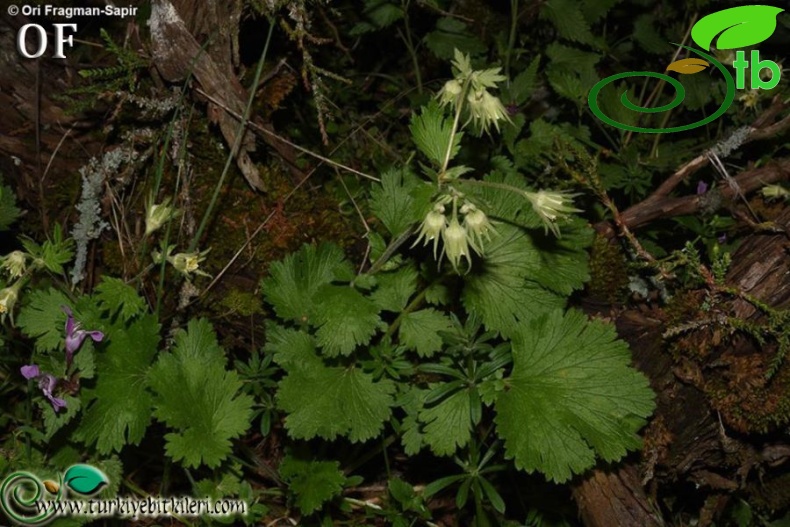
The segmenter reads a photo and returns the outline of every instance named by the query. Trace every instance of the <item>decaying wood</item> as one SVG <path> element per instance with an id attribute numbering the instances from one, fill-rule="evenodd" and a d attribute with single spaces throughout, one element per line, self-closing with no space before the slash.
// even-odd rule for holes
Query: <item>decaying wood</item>
<path id="1" fill-rule="evenodd" d="M 632 345 L 635 366 L 649 377 L 657 398 L 657 409 L 644 435 L 646 441 L 641 460 L 618 465 L 616 469 L 597 469 L 575 483 L 573 492 L 587 527 L 604 527 L 660 524 L 661 518 L 645 514 L 657 511 L 656 497 L 646 490 L 662 484 L 689 482 L 710 498 L 700 512 L 700 517 L 710 520 L 720 512 L 728 494 L 744 488 L 750 475 L 790 461 L 790 445 L 769 443 L 763 444 L 753 438 L 748 441 L 729 426 L 727 409 L 715 409 L 704 392 L 706 382 L 726 372 L 727 356 L 741 357 L 746 353 L 764 354 L 768 351 L 749 347 L 747 338 L 727 343 L 726 350 L 716 358 L 721 364 L 711 369 L 692 361 L 673 358 L 662 335 L 666 329 L 661 311 L 626 311 L 617 320 L 618 333 Z M 790 209 L 786 209 L 773 221 L 780 232 L 776 234 L 752 233 L 732 256 L 733 263 L 726 277 L 726 283 L 734 289 L 778 309 L 790 308 L 790 236 Z M 788 160 L 779 160 L 762 168 L 741 173 L 741 184 L 748 188 L 789 169 Z M 733 316 L 758 322 L 765 316 L 754 304 L 738 296 L 728 300 L 724 306 Z M 764 383 L 763 372 L 758 373 L 758 384 Z M 641 473 L 641 478 L 632 478 L 634 473 Z"/>
<path id="2" fill-rule="evenodd" d="M 238 26 L 242 5 L 238 0 L 232 2 L 185 0 L 155 0 L 152 4 L 152 10 L 149 22 L 151 33 L 151 43 L 155 66 L 164 79 L 171 82 L 182 82 L 191 77 L 196 79 L 202 90 L 212 97 L 208 102 L 208 114 L 211 120 L 219 125 L 222 134 L 229 146 L 240 144 L 234 154 L 238 166 L 248 183 L 257 190 L 264 191 L 265 187 L 258 170 L 249 155 L 255 150 L 255 137 L 244 128 L 239 139 L 240 122 L 234 115 L 243 115 L 250 95 L 238 81 L 234 67 L 238 65 Z M 296 165 L 295 152 L 284 142 L 264 139 L 280 155 L 300 180 L 303 175 Z M 271 128 L 271 124 L 258 122 L 262 126 Z"/>
<path id="3" fill-rule="evenodd" d="M 665 525 L 660 514 L 653 510 L 644 495 L 635 467 L 627 465 L 611 471 L 595 470 L 574 488 L 574 496 L 578 504 L 583 521 L 588 526 L 597 525 L 610 527 L 619 526 L 661 527 Z"/>

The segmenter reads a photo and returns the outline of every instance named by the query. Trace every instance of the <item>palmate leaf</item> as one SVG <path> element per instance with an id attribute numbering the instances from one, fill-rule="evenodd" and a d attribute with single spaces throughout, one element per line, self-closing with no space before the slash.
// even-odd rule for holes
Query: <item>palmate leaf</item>
<path id="1" fill-rule="evenodd" d="M 370 296 L 375 305 L 381 310 L 399 313 L 405 308 L 410 297 L 416 292 L 418 273 L 414 265 L 404 265 L 394 271 L 388 272 L 381 272 L 376 275 L 378 283 L 377 287 Z"/>
<path id="2" fill-rule="evenodd" d="M 321 287 L 338 279 L 351 279 L 354 275 L 353 270 L 345 259 L 341 249 L 331 244 L 323 244 L 317 247 L 310 245 L 305 245 L 297 251 L 272 264 L 269 271 L 270 276 L 261 283 L 266 300 L 274 306 L 274 310 L 280 318 L 300 322 L 311 322 L 311 318 L 316 314 L 314 307 L 314 296 Z"/>
<path id="3" fill-rule="evenodd" d="M 598 321 L 589 321 L 581 312 L 571 311 L 564 315 L 559 310 L 531 322 L 513 338 L 513 373 L 505 381 L 507 389 L 499 394 L 495 403 L 497 432 L 505 442 L 506 456 L 514 459 L 516 466 L 528 472 L 540 471 L 550 480 L 560 483 L 593 466 L 597 455 L 608 462 L 623 457 L 627 450 L 636 448 L 641 444 L 637 432 L 654 409 L 653 394 L 644 376 L 628 366 L 630 359 L 628 345 L 617 339 L 613 327 Z"/>
<path id="4" fill-rule="evenodd" d="M 339 435 L 348 437 L 353 443 L 374 438 L 382 429 L 385 421 L 390 417 L 395 386 L 389 379 L 375 382 L 372 376 L 356 368 L 329 367 L 292 370 L 280 383 L 277 395 L 278 406 L 289 414 L 284 421 L 290 437 L 297 439 L 310 439 L 316 437 L 332 440 Z"/>
<path id="5" fill-rule="evenodd" d="M 379 310 L 374 303 L 349 286 L 324 285 L 315 296 L 315 306 L 316 314 L 314 318 L 315 325 L 319 327 L 316 333 L 317 341 L 327 356 L 348 355 L 360 344 L 367 344 L 375 333 L 381 321 L 378 315 Z"/>
<path id="6" fill-rule="evenodd" d="M 433 453 L 439 456 L 453 455 L 457 449 L 465 446 L 471 438 L 472 426 L 471 416 L 472 402 L 469 390 L 459 390 L 434 406 L 422 410 L 419 415 L 419 420 L 424 424 L 422 440 L 428 445 Z"/>
<path id="7" fill-rule="evenodd" d="M 108 336 L 105 350 L 96 357 L 97 369 L 102 373 L 98 377 L 95 388 L 88 390 L 83 389 L 92 400 L 85 413 L 77 432 L 79 438 L 86 443 L 95 443 L 98 453 L 106 454 L 113 450 L 120 451 L 125 444 L 139 444 L 151 419 L 152 398 L 146 387 L 146 376 L 152 360 L 157 353 L 159 338 L 159 325 L 155 316 L 147 315 L 137 319 L 126 328 L 118 323 L 106 332 Z"/>
<path id="8" fill-rule="evenodd" d="M 422 183 L 406 168 L 389 170 L 381 175 L 381 183 L 372 186 L 370 206 L 372 210 L 381 221 L 393 237 L 397 237 L 412 224 L 423 219 L 418 216 L 421 211 L 416 210 L 414 199 L 410 193 L 416 187 Z"/>
<path id="9" fill-rule="evenodd" d="M 418 149 L 430 159 L 437 168 L 443 166 L 448 147 L 452 135 L 453 121 L 451 117 L 446 115 L 443 109 L 437 102 L 433 100 L 424 106 L 419 114 L 413 114 L 410 126 L 412 137 Z M 455 133 L 450 154 L 450 161 L 458 154 L 463 133 Z"/>
<path id="10" fill-rule="evenodd" d="M 450 319 L 435 309 L 428 308 L 404 314 L 402 318 L 399 330 L 399 339 L 401 344 L 416 351 L 420 357 L 429 357 L 442 348 L 442 339 L 439 332 L 451 330 L 452 325 Z"/>
<path id="11" fill-rule="evenodd" d="M 336 461 L 301 460 L 288 454 L 282 461 L 279 468 L 280 475 L 288 484 L 290 491 L 296 495 L 295 502 L 301 513 L 307 515 L 319 509 L 323 503 L 340 494 L 347 479 L 340 469 L 340 464 Z"/>
<path id="12" fill-rule="evenodd" d="M 71 305 L 66 295 L 54 289 L 50 288 L 45 290 L 37 289 L 30 293 L 30 302 L 21 309 L 17 318 L 17 324 L 25 335 L 35 339 L 35 348 L 39 351 L 51 351 L 64 346 L 66 316 L 60 306 Z"/>
<path id="13" fill-rule="evenodd" d="M 242 435 L 250 426 L 253 400 L 250 396 L 240 393 L 242 383 L 235 371 L 225 371 L 225 354 L 217 343 L 215 333 L 209 322 L 203 319 L 190 321 L 186 331 L 177 332 L 173 353 L 161 354 L 148 375 L 149 385 L 156 394 L 154 401 L 154 416 L 176 430 L 165 435 L 167 455 L 189 467 L 194 467 L 204 464 L 210 467 L 217 467 L 231 452 L 231 439 Z"/>
<path id="14" fill-rule="evenodd" d="M 565 298 L 542 287 L 530 277 L 536 268 L 536 259 L 538 250 L 531 242 L 523 229 L 510 225 L 499 225 L 497 229 L 498 234 L 486 248 L 485 259 L 471 271 L 467 278 L 462 298 L 467 311 L 471 314 L 480 316 L 487 329 L 501 332 L 505 336 L 510 337 L 525 321 L 565 305 Z"/>
<path id="15" fill-rule="evenodd" d="M 140 296 L 134 288 L 126 284 L 123 280 L 116 278 L 104 276 L 101 283 L 96 288 L 96 292 L 94 296 L 102 308 L 109 311 L 113 314 L 120 309 L 121 319 L 128 320 L 136 315 L 145 311 L 146 307 L 145 301 Z"/>
<path id="16" fill-rule="evenodd" d="M 317 346 L 313 336 L 305 332 L 280 326 L 273 322 L 269 321 L 266 327 L 266 341 L 265 350 L 269 353 L 273 353 L 275 362 L 287 371 L 299 368 L 321 367 L 324 363 L 317 353 Z"/>

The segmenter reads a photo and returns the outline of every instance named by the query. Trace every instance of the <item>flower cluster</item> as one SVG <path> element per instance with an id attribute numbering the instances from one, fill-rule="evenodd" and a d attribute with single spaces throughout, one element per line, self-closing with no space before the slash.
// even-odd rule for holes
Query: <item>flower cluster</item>
<path id="1" fill-rule="evenodd" d="M 419 235 L 413 246 L 417 245 L 422 239 L 426 245 L 433 240 L 434 258 L 438 246 L 439 238 L 443 239 L 443 246 L 439 261 L 445 254 L 456 272 L 462 259 L 465 258 L 470 269 L 471 267 L 471 256 L 470 249 L 478 254 L 483 255 L 483 242 L 490 240 L 490 232 L 496 232 L 485 213 L 470 202 L 465 200 L 458 211 L 458 202 L 463 196 L 444 196 L 438 200 L 421 225 Z M 451 204 L 452 210 L 449 220 L 445 214 L 446 205 Z M 463 224 L 459 220 L 459 211 L 463 218 Z"/>
<path id="2" fill-rule="evenodd" d="M 469 56 L 465 56 L 456 49 L 453 64 L 455 77 L 447 82 L 437 96 L 441 105 L 451 105 L 456 111 L 463 105 L 467 110 L 470 120 L 483 131 L 487 131 L 492 123 L 499 131 L 499 122 L 502 120 L 510 122 L 508 113 L 499 98 L 491 94 L 488 90 L 496 87 L 499 82 L 503 81 L 507 78 L 499 74 L 500 68 L 495 68 L 483 70 L 472 70 Z"/>

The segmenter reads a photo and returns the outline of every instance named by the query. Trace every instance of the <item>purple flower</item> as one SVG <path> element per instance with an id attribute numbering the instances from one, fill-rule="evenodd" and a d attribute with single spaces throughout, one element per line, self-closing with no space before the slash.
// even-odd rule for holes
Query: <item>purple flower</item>
<path id="1" fill-rule="evenodd" d="M 54 389 L 57 383 L 57 379 L 52 375 L 48 373 L 42 374 L 38 365 L 33 364 L 21 367 L 20 372 L 27 380 L 36 379 L 38 382 L 38 386 L 42 391 L 45 397 L 49 400 L 53 407 L 53 409 L 56 413 L 61 409 L 66 407 L 66 401 L 53 395 Z"/>
<path id="2" fill-rule="evenodd" d="M 65 339 L 66 343 L 66 351 L 67 365 L 71 365 L 73 355 L 81 346 L 86 337 L 89 335 L 94 342 L 101 342 L 105 336 L 102 332 L 97 330 L 91 331 L 80 329 L 80 323 L 75 321 L 71 310 L 66 306 L 61 306 L 61 308 L 67 315 L 67 319 L 65 327 L 66 335 Z"/>
<path id="3" fill-rule="evenodd" d="M 708 189 L 708 184 L 701 180 L 698 183 L 697 187 L 696 192 L 697 195 L 701 195 L 706 193 Z"/>

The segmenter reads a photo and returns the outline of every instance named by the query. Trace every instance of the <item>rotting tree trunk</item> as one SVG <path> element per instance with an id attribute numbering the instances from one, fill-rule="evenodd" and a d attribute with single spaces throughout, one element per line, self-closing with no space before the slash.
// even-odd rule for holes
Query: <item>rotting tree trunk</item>
<path id="1" fill-rule="evenodd" d="M 771 384 L 785 381 L 765 379 L 769 349 L 757 349 L 749 339 L 731 339 L 709 361 L 718 363 L 715 367 L 692 360 L 674 360 L 662 336 L 667 329 L 661 312 L 657 309 L 653 311 L 626 311 L 617 318 L 618 333 L 632 345 L 635 366 L 647 375 L 657 396 L 657 410 L 644 433 L 645 443 L 640 461 L 629 460 L 612 469 L 598 468 L 576 482 L 573 491 L 584 522 L 589 527 L 665 526 L 655 502 L 657 486 L 685 481 L 697 486 L 705 504 L 699 514 L 700 525 L 709 525 L 732 490 L 749 488 L 748 475 L 768 467 L 776 467 L 790 460 L 790 445 L 763 442 L 756 436 L 744 439 L 749 432 L 733 407 L 743 408 L 744 400 L 717 402 L 711 400 L 704 391 L 713 383 L 721 383 L 740 375 L 748 385 L 732 392 L 747 392 L 751 389 L 771 390 Z M 790 235 L 790 209 L 786 208 L 773 222 L 777 234 L 755 233 L 749 236 L 733 255 L 726 281 L 729 286 L 776 309 L 790 308 Z M 758 322 L 766 317 L 753 304 L 740 297 L 726 302 L 730 316 Z M 737 371 L 744 361 L 759 362 L 755 371 Z M 775 164 L 785 170 L 786 160 Z"/>
<path id="2" fill-rule="evenodd" d="M 26 60 L 17 50 L 16 39 L 20 27 L 30 21 L 22 16 L 10 17 L 3 8 L 0 18 L 0 108 L 4 109 L 0 123 L 0 171 L 5 181 L 12 183 L 18 197 L 27 206 L 22 208 L 41 211 L 42 222 L 47 229 L 46 215 L 53 212 L 44 201 L 53 186 L 63 177 L 76 177 L 77 170 L 90 156 L 99 152 L 101 147 L 89 134 L 89 127 L 75 117 L 67 114 L 62 103 L 54 98 L 72 87 L 76 74 L 66 59 L 43 58 Z M 37 32 L 29 30 L 28 37 Z"/>

